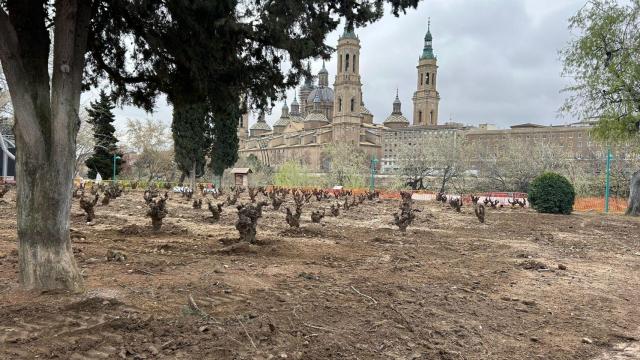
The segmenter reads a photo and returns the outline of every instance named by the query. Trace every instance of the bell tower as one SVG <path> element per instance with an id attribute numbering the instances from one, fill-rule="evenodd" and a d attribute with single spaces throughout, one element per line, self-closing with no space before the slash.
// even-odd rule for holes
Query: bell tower
<path id="1" fill-rule="evenodd" d="M 357 146 L 360 141 L 360 127 L 362 120 L 362 87 L 361 78 L 359 72 L 360 50 L 360 40 L 356 35 L 352 24 L 347 24 L 343 34 L 338 41 L 337 52 L 338 59 L 334 87 L 333 132 L 334 141 L 346 141 Z"/>
<path id="2" fill-rule="evenodd" d="M 438 124 L 438 109 L 440 97 L 436 87 L 437 71 L 437 58 L 434 54 L 433 49 L 433 38 L 430 29 L 430 20 L 429 18 L 427 34 L 424 39 L 424 46 L 422 55 L 420 56 L 417 68 L 418 72 L 417 89 L 412 99 L 414 104 L 413 119 L 413 126 L 426 126 Z"/>

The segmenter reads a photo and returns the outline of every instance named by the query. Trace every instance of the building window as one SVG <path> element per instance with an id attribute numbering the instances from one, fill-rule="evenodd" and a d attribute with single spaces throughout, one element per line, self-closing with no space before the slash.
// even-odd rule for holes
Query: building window
<path id="1" fill-rule="evenodd" d="M 421 73 L 420 74 L 420 86 L 424 85 L 423 84 L 423 78 L 424 76 L 423 75 L 425 74 Z"/>
<path id="2" fill-rule="evenodd" d="M 339 110 L 337 111 L 342 112 L 342 100 L 340 97 L 338 100 L 338 106 Z"/>
<path id="3" fill-rule="evenodd" d="M 338 62 L 338 69 L 342 69 L 342 62 L 343 64 L 342 58 L 342 54 L 340 54 L 338 60 L 339 64 Z"/>
<path id="4" fill-rule="evenodd" d="M 434 124 L 434 115 L 432 110 L 430 113 L 430 118 L 429 120 L 430 124 Z"/>
<path id="5" fill-rule="evenodd" d="M 349 54 L 346 54 L 345 59 L 345 67 L 344 71 L 347 72 L 348 72 L 349 68 Z"/>
<path id="6" fill-rule="evenodd" d="M 430 79 L 429 73 L 426 73 L 426 85 L 429 85 Z"/>
<path id="7" fill-rule="evenodd" d="M 357 65 L 356 59 L 357 55 L 354 54 L 353 57 L 353 64 L 352 68 L 354 73 L 356 73 L 356 63 Z"/>
<path id="8" fill-rule="evenodd" d="M 422 124 L 422 111 L 419 111 L 418 114 L 418 123 L 421 124 Z"/>
<path id="9" fill-rule="evenodd" d="M 433 73 L 432 78 L 432 82 L 434 89 L 436 85 L 436 73 Z"/>
<path id="10" fill-rule="evenodd" d="M 352 98 L 351 101 L 350 106 L 351 112 L 354 112 L 355 110 L 355 99 Z"/>

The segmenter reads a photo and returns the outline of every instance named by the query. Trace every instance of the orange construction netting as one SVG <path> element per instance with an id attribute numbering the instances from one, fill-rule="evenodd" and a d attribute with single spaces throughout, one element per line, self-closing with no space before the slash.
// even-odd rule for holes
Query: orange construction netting
<path id="1" fill-rule="evenodd" d="M 593 211 L 604 212 L 605 206 L 605 197 L 580 197 L 575 199 L 574 210 L 579 211 Z M 623 213 L 627 210 L 628 200 L 625 198 L 617 198 L 611 197 L 609 200 L 609 212 L 614 213 Z"/>

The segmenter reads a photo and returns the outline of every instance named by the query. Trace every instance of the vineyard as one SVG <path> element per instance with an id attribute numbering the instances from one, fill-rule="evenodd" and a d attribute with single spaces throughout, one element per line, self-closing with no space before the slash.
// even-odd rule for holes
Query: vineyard
<path id="1" fill-rule="evenodd" d="M 327 359 L 619 359 L 639 357 L 640 311 L 640 224 L 634 219 L 583 212 L 567 216 L 537 214 L 528 208 L 524 199 L 514 199 L 503 206 L 476 196 L 457 198 L 437 193 L 437 200 L 417 201 L 410 194 L 391 199 L 374 192 L 357 193 L 267 188 L 226 189 L 220 194 L 185 191 L 181 193 L 160 188 L 124 190 L 113 185 L 98 189 L 75 189 L 71 222 L 74 253 L 85 280 L 86 292 L 81 294 L 24 292 L 16 282 L 18 269 L 15 192 L 9 189 L 0 202 L 0 358 L 96 359 L 100 358 Z"/>

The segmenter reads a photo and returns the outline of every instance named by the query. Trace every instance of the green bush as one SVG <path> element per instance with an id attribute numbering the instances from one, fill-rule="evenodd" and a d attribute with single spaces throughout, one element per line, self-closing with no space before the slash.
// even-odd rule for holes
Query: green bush
<path id="1" fill-rule="evenodd" d="M 573 186 L 564 176 L 554 173 L 544 173 L 536 178 L 530 185 L 528 197 L 531 207 L 541 213 L 564 214 L 569 214 L 572 212 L 575 199 L 575 191 Z"/>
<path id="2" fill-rule="evenodd" d="M 279 167 L 273 178 L 274 185 L 285 187 L 301 187 L 312 186 L 314 182 L 312 177 L 308 172 L 307 168 L 294 161 L 288 161 Z"/>

